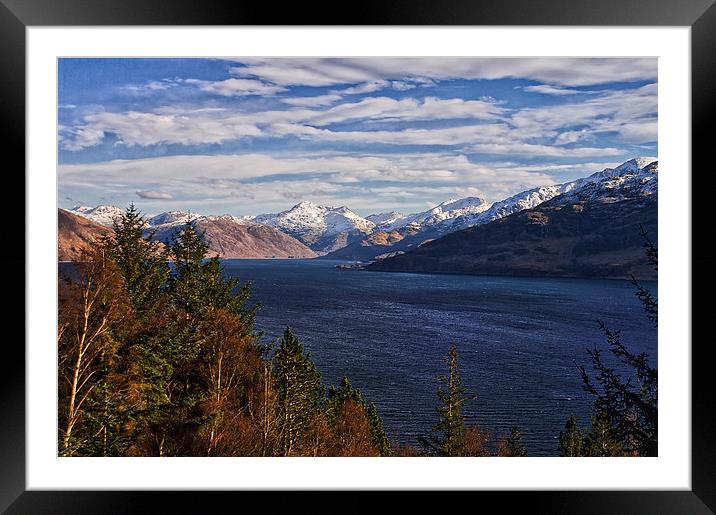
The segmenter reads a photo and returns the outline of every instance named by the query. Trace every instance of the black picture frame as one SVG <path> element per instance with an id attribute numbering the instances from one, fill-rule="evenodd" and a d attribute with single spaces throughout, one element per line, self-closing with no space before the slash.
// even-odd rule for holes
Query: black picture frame
<path id="1" fill-rule="evenodd" d="M 712 341 L 706 316 L 710 314 L 716 259 L 706 245 L 712 232 L 709 193 L 713 191 L 714 173 L 710 162 L 712 141 L 708 129 L 716 117 L 716 7 L 713 0 L 495 0 L 485 1 L 457 0 L 437 2 L 426 0 L 360 1 L 351 10 L 338 3 L 311 3 L 227 2 L 180 0 L 0 0 L 0 122 L 4 137 L 0 140 L 6 165 L 6 181 L 13 174 L 17 183 L 7 189 L 16 204 L 12 212 L 24 213 L 24 177 L 17 172 L 25 166 L 25 28 L 29 26 L 98 25 L 456 25 L 687 26 L 691 28 L 692 74 L 692 167 L 699 175 L 690 174 L 692 189 L 692 313 L 692 342 L 674 341 L 667 345 L 692 346 L 692 489 L 688 491 L 570 491 L 470 492 L 467 502 L 482 507 L 485 500 L 499 502 L 503 510 L 521 506 L 529 513 L 713 513 L 716 508 L 716 419 L 713 408 L 712 363 L 708 356 Z M 144 513 L 150 502 L 162 506 L 161 512 L 204 512 L 216 502 L 235 503 L 235 496 L 242 496 L 242 507 L 262 496 L 277 501 L 276 492 L 115 492 L 25 491 L 25 364 L 22 328 L 14 338 L 6 330 L 0 382 L 0 510 L 9 513 Z M 24 232 L 15 219 L 12 226 L 13 244 L 0 245 L 0 263 L 8 277 L 3 278 L 6 299 L 12 297 L 3 317 L 8 328 L 18 323 L 32 306 L 25 306 L 24 279 L 17 271 L 25 268 Z M 317 510 L 364 512 L 375 508 L 371 493 L 347 492 L 339 501 L 314 493 L 293 493 L 287 501 L 305 503 Z M 404 510 L 425 505 L 425 492 L 401 493 Z"/>

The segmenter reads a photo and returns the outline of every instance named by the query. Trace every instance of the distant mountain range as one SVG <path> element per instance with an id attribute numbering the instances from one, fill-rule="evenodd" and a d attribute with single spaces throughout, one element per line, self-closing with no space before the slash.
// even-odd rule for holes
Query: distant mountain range
<path id="1" fill-rule="evenodd" d="M 617 168 L 605 170 L 584 179 L 553 188 L 560 193 L 532 207 L 451 233 L 405 252 L 381 259 L 367 266 L 368 270 L 376 271 L 577 277 L 626 278 L 656 279 L 656 274 L 648 264 L 644 251 L 644 242 L 640 234 L 640 226 L 646 230 L 650 239 L 656 243 L 658 235 L 658 163 L 644 160 L 632 160 Z"/>
<path id="2" fill-rule="evenodd" d="M 405 267 L 417 269 L 426 264 L 413 256 L 425 255 L 423 248 L 439 248 L 438 241 L 452 234 L 462 234 L 466 228 L 485 227 L 492 234 L 496 227 L 510 227 L 515 239 L 517 219 L 532 226 L 536 216 L 547 216 L 550 235 L 568 211 L 554 210 L 562 202 L 568 201 L 580 206 L 580 212 L 599 217 L 613 211 L 612 217 L 625 217 L 627 212 L 608 206 L 630 200 L 635 210 L 630 219 L 639 216 L 638 206 L 643 205 L 645 209 L 656 201 L 658 166 L 655 158 L 635 158 L 615 168 L 608 168 L 583 178 L 561 184 L 530 189 L 491 204 L 476 196 L 447 201 L 420 213 L 404 214 L 394 211 L 362 217 L 345 206 L 335 207 L 323 206 L 304 201 L 285 211 L 245 217 L 204 215 L 179 211 L 162 213 L 148 219 L 146 231 L 159 240 L 167 242 L 176 231 L 191 221 L 204 232 L 211 253 L 226 257 L 328 258 L 365 262 L 380 262 L 370 266 L 374 270 Z M 79 206 L 67 211 L 104 227 L 111 227 L 113 220 L 124 212 L 122 208 L 107 205 L 94 207 Z M 475 255 L 487 256 L 502 237 L 495 232 L 494 241 L 484 242 Z M 524 273 L 542 273 L 540 267 L 519 264 Z M 580 232 L 595 229 L 585 226 L 574 227 L 574 238 L 580 237 Z M 578 273 L 579 265 L 570 272 L 562 263 L 559 274 Z M 594 271 L 584 272 L 593 275 L 606 272 L 595 265 Z M 499 273 L 499 267 L 490 264 L 489 273 Z M 616 230 L 612 220 L 603 227 Z M 505 273 L 518 264 L 505 264 Z M 495 225 L 499 221 L 508 219 L 513 221 Z"/>
<path id="3" fill-rule="evenodd" d="M 149 218 L 145 231 L 145 235 L 151 235 L 153 239 L 167 243 L 188 223 L 193 223 L 199 232 L 203 232 L 210 256 L 217 255 L 224 258 L 314 258 L 317 254 L 297 240 L 275 228 L 229 215 L 217 216 L 205 216 L 179 211 L 172 211 Z M 87 243 L 94 239 L 88 236 L 90 228 L 95 232 L 100 229 L 109 234 L 113 221 L 124 211 L 110 206 L 101 206 L 93 210 L 81 208 L 68 211 L 60 209 L 60 223 L 70 228 L 59 232 L 59 248 L 82 248 L 81 242 Z M 70 260 L 77 255 L 64 251 L 60 255 Z M 87 226 L 77 223 L 77 219 L 84 221 Z M 65 220 L 72 220 L 73 224 L 69 225 Z M 83 212 L 86 218 L 80 217 Z"/>

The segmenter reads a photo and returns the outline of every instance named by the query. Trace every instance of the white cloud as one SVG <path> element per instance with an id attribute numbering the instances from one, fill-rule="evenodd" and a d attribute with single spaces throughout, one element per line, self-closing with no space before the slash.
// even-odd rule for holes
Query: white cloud
<path id="1" fill-rule="evenodd" d="M 354 120 L 369 119 L 375 120 L 389 118 L 403 121 L 449 119 L 495 119 L 506 110 L 493 103 L 479 100 L 445 99 L 430 97 L 422 99 L 409 98 L 398 100 L 387 97 L 368 97 L 358 102 L 340 104 L 322 113 L 318 113 L 306 119 L 309 124 L 322 126 Z"/>
<path id="2" fill-rule="evenodd" d="M 555 139 L 554 143 L 557 145 L 563 145 L 575 143 L 582 140 L 589 139 L 591 135 L 590 131 L 584 129 L 577 131 L 565 131 L 559 134 Z"/>
<path id="3" fill-rule="evenodd" d="M 536 155 L 577 156 L 617 155 L 614 148 L 563 149 L 558 146 L 585 141 L 601 133 L 613 133 L 625 143 L 652 143 L 657 137 L 657 84 L 650 84 L 642 87 L 625 90 L 610 90 L 577 102 L 534 108 L 510 109 L 493 99 L 467 100 L 460 98 L 443 99 L 434 97 L 394 99 L 389 97 L 368 97 L 356 102 L 343 102 L 324 109 L 319 104 L 337 102 L 337 93 L 313 97 L 282 99 L 294 108 L 256 112 L 243 112 L 228 108 L 201 108 L 159 107 L 150 112 L 136 112 L 114 113 L 101 111 L 85 115 L 82 122 L 72 127 L 63 127 L 60 131 L 61 146 L 68 150 L 79 150 L 101 143 L 106 134 L 114 134 L 121 144 L 145 146 L 163 143 L 188 145 L 215 144 L 247 137 L 272 137 L 295 136 L 303 139 L 330 142 L 377 143 L 399 145 L 482 145 L 474 151 L 495 153 L 504 152 L 528 153 L 534 151 Z M 444 128 L 415 128 L 403 125 L 400 129 L 369 131 L 336 131 L 328 129 L 330 125 L 363 120 L 401 122 L 444 120 L 463 120 L 463 125 Z M 236 90 L 245 92 L 261 86 L 243 83 Z M 552 138 L 555 147 L 543 144 L 546 138 Z M 464 124 L 466 120 L 476 120 L 482 123 Z M 265 84 L 259 81 L 247 80 L 251 83 Z"/>
<path id="4" fill-rule="evenodd" d="M 624 151 L 616 148 L 608 147 L 604 148 L 592 147 L 581 147 L 568 149 L 554 146 L 523 143 L 487 143 L 471 146 L 470 150 L 477 153 L 504 155 L 514 154 L 532 156 L 573 157 L 587 157 L 614 156 L 623 155 Z"/>
<path id="5" fill-rule="evenodd" d="M 249 58 L 240 60 L 248 66 L 234 67 L 229 71 L 236 76 L 254 76 L 273 83 L 286 86 L 295 85 L 320 86 L 330 86 L 338 84 L 353 84 L 361 82 L 368 82 L 378 79 L 371 72 L 363 70 L 355 66 L 356 62 L 352 63 L 345 60 L 315 58 L 257 59 Z"/>
<path id="6" fill-rule="evenodd" d="M 649 84 L 639 88 L 609 91 L 589 98 L 581 102 L 537 108 L 524 109 L 514 113 L 510 118 L 510 123 L 515 127 L 514 136 L 523 138 L 556 136 L 554 131 L 577 126 L 587 126 L 591 134 L 614 132 L 621 136 L 624 141 L 636 143 L 656 141 L 657 84 Z"/>
<path id="7" fill-rule="evenodd" d="M 58 129 L 60 143 L 64 149 L 72 151 L 78 151 L 88 147 L 91 147 L 101 143 L 105 135 L 104 130 L 98 127 L 91 126 L 69 127 L 59 124 Z"/>
<path id="8" fill-rule="evenodd" d="M 537 85 L 527 86 L 523 88 L 525 91 L 544 94 L 549 95 L 554 95 L 558 96 L 580 94 L 591 93 L 593 92 L 584 91 L 573 89 L 552 86 L 544 84 Z"/>
<path id="9" fill-rule="evenodd" d="M 390 81 L 380 80 L 368 82 L 344 89 L 338 90 L 335 92 L 345 95 L 352 95 L 365 94 L 381 90 L 391 86 Z"/>
<path id="10" fill-rule="evenodd" d="M 68 150 L 80 150 L 100 143 L 108 132 L 117 136 L 119 142 L 128 146 L 145 146 L 163 143 L 186 145 L 208 143 L 219 143 L 248 136 L 259 136 L 262 130 L 250 123 L 242 123 L 241 119 L 230 124 L 230 120 L 204 113 L 194 114 L 167 114 L 131 112 L 125 113 L 100 112 L 84 117 L 85 125 L 76 127 L 61 137 L 62 147 Z"/>
<path id="11" fill-rule="evenodd" d="M 498 169 L 471 162 L 463 155 L 435 153 L 389 155 L 342 155 L 279 157 L 260 154 L 209 156 L 177 156 L 129 160 L 120 160 L 90 164 L 60 165 L 58 171 L 61 194 L 72 192 L 85 198 L 134 191 L 142 198 L 160 199 L 159 194 L 170 191 L 174 203 L 185 205 L 202 202 L 208 205 L 220 203 L 232 198 L 250 200 L 254 214 L 267 210 L 266 203 L 275 203 L 277 198 L 306 198 L 320 194 L 324 200 L 340 204 L 352 199 L 355 208 L 361 207 L 377 195 L 398 197 L 398 190 L 428 200 L 437 196 L 456 196 L 470 188 L 478 189 L 493 200 L 521 190 L 554 182 L 550 176 L 542 172 L 528 172 L 515 167 Z"/>
<path id="12" fill-rule="evenodd" d="M 231 68 L 231 72 L 237 76 L 254 77 L 284 86 L 296 85 L 323 86 L 362 83 L 385 80 L 427 79 L 431 80 L 520 78 L 533 80 L 559 86 L 583 86 L 615 82 L 645 80 L 655 80 L 657 75 L 657 62 L 655 58 L 456 58 L 449 57 L 386 58 L 256 58 L 238 59 L 245 65 Z"/>
<path id="13" fill-rule="evenodd" d="M 266 83 L 259 80 L 230 78 L 222 81 L 205 81 L 194 79 L 185 79 L 184 83 L 197 85 L 204 92 L 225 96 L 271 95 L 279 92 L 286 91 L 287 88 Z"/>
<path id="14" fill-rule="evenodd" d="M 327 95 L 322 95 L 306 97 L 281 98 L 281 102 L 294 106 L 305 107 L 318 107 L 330 105 L 342 99 L 341 95 L 333 94 L 325 94 Z"/>
<path id="15" fill-rule="evenodd" d="M 136 193 L 140 198 L 147 199 L 154 199 L 169 200 L 174 197 L 169 193 L 160 191 L 152 190 L 142 190 L 140 191 L 136 191 Z"/>

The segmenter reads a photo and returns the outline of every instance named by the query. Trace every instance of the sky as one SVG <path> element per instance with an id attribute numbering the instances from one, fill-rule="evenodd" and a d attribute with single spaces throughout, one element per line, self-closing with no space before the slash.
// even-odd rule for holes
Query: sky
<path id="1" fill-rule="evenodd" d="M 422 211 L 450 199 L 476 196 L 494 202 L 529 188 L 565 182 L 640 156 L 657 156 L 657 60 L 653 58 L 370 58 L 60 59 L 58 65 L 58 206 L 110 204 L 125 208 L 131 202 L 147 215 L 172 210 L 240 216 L 282 211 L 303 200 L 329 206 L 347 206 L 361 215 L 397 210 L 406 213 Z"/>

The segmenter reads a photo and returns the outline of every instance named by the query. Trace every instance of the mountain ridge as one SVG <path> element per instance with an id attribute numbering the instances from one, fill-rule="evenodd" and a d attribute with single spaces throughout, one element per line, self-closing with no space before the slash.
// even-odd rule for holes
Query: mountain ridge
<path id="1" fill-rule="evenodd" d="M 433 273 L 458 273 L 484 275 L 508 275 L 580 277 L 657 279 L 657 274 L 649 265 L 644 252 L 641 234 L 642 227 L 656 245 L 658 238 L 658 162 L 653 162 L 640 168 L 632 166 L 596 176 L 534 207 L 522 210 L 500 218 L 451 233 L 398 255 L 394 255 L 371 263 L 365 268 L 375 271 Z"/>

